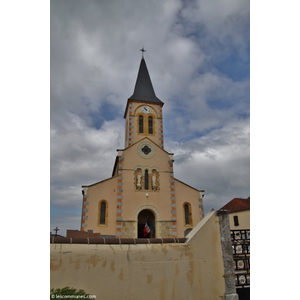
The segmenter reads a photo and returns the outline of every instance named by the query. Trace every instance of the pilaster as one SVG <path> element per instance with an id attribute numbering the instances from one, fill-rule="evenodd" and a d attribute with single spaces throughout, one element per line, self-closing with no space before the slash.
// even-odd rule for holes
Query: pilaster
<path id="1" fill-rule="evenodd" d="M 130 101 L 129 106 L 128 119 L 129 123 L 128 128 L 128 146 L 132 145 L 133 143 L 134 124 L 134 118 L 133 105 Z"/>
<path id="2" fill-rule="evenodd" d="M 88 219 L 88 207 L 89 203 L 88 200 L 89 196 L 88 193 L 88 187 L 83 187 L 82 193 L 83 195 L 82 215 L 81 220 L 81 231 L 85 231 L 85 227 L 87 227 L 87 223 L 86 222 Z"/>
<path id="3" fill-rule="evenodd" d="M 123 166 L 124 158 L 121 156 L 119 156 L 118 163 L 118 173 L 117 192 L 117 206 L 116 225 L 116 236 L 117 238 L 121 238 L 122 236 L 122 222 L 123 202 Z"/>
<path id="4" fill-rule="evenodd" d="M 198 199 L 199 207 L 200 221 L 203 217 L 204 219 L 204 208 L 203 204 L 204 190 L 203 191 L 199 191 L 199 197 Z"/>
<path id="5" fill-rule="evenodd" d="M 171 212 L 170 210 L 171 215 L 171 219 L 172 225 L 171 224 L 172 230 L 172 237 L 176 238 L 177 236 L 177 224 L 176 207 L 176 203 L 175 186 L 174 173 L 173 168 L 173 164 L 174 160 L 169 160 L 169 168 L 170 174 L 169 172 L 170 190 L 170 200 Z"/>
<path id="6" fill-rule="evenodd" d="M 158 120 L 157 118 L 158 123 L 158 127 L 159 141 L 159 146 L 163 149 L 164 149 L 164 145 L 163 128 L 163 124 L 162 111 L 162 107 L 159 107 L 158 114 Z"/>

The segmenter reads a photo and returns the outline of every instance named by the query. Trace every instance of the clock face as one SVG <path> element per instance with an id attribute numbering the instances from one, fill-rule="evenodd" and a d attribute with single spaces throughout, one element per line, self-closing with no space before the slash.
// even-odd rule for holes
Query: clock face
<path id="1" fill-rule="evenodd" d="M 150 113 L 150 108 L 147 106 L 143 106 L 142 108 L 142 112 L 146 114 Z"/>

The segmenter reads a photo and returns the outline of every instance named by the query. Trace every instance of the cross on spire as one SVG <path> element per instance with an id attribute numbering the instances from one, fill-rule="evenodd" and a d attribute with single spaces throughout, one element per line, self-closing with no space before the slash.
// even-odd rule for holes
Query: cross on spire
<path id="1" fill-rule="evenodd" d="M 142 58 L 145 51 L 146 53 L 146 51 L 143 46 L 142 49 L 139 50 L 142 52 Z"/>

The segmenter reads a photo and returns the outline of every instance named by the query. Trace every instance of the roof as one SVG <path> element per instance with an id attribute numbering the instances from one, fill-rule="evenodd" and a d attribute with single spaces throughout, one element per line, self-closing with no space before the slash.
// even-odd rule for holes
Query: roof
<path id="1" fill-rule="evenodd" d="M 106 179 L 99 181 L 89 185 L 82 185 L 82 188 L 86 187 L 90 187 L 104 182 L 112 179 L 117 178 L 117 176 L 113 176 L 111 177 L 110 177 Z"/>
<path id="2" fill-rule="evenodd" d="M 189 187 L 190 188 L 191 188 L 199 192 L 205 192 L 205 190 L 201 190 L 197 189 L 182 181 L 176 178 L 174 178 L 174 179 L 182 184 L 183 184 Z"/>
<path id="3" fill-rule="evenodd" d="M 147 137 L 142 138 L 142 139 L 135 142 L 124 149 L 117 149 L 117 151 L 125 151 L 130 148 L 135 146 L 137 144 L 144 140 L 147 140 L 153 144 L 158 148 L 156 149 L 160 149 L 164 152 L 169 155 L 173 155 L 175 153 L 170 153 L 168 152 L 153 141 Z M 116 174 L 119 158 L 119 156 L 116 156 L 115 163 L 113 169 L 112 176 L 117 176 L 117 172 Z"/>
<path id="4" fill-rule="evenodd" d="M 221 208 L 220 210 L 227 210 L 231 212 L 237 212 L 239 211 L 250 210 L 250 197 L 246 199 L 242 198 L 235 198 L 233 199 Z"/>
<path id="5" fill-rule="evenodd" d="M 139 70 L 133 95 L 127 100 L 140 100 L 148 102 L 161 103 L 163 103 L 160 99 L 156 97 L 152 84 L 150 77 L 144 58 L 142 57 Z"/>

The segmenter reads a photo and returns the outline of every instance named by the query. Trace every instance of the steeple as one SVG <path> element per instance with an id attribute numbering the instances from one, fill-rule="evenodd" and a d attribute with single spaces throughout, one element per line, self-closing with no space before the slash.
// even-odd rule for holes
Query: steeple
<path id="1" fill-rule="evenodd" d="M 163 104 L 163 103 L 160 99 L 156 97 L 152 84 L 147 67 L 145 61 L 144 57 L 142 57 L 138 74 L 134 91 L 133 95 L 127 100 L 135 100 L 149 102 L 155 103 L 159 103 Z"/>
<path id="2" fill-rule="evenodd" d="M 126 148 L 143 139 L 146 137 L 163 149 L 163 123 L 162 108 L 164 104 L 161 100 L 156 97 L 149 74 L 144 57 L 142 56 L 133 95 L 128 99 L 124 115 L 126 125 L 125 130 L 125 146 Z M 141 48 L 142 53 L 145 52 L 144 48 Z"/>

